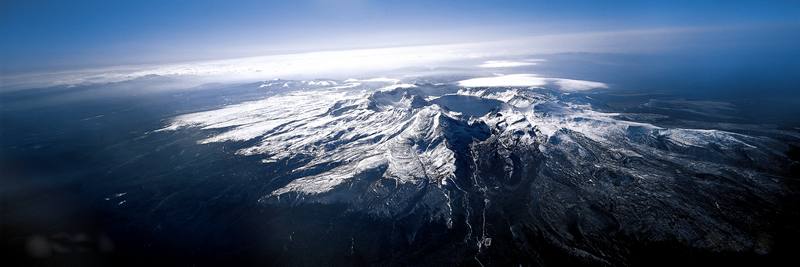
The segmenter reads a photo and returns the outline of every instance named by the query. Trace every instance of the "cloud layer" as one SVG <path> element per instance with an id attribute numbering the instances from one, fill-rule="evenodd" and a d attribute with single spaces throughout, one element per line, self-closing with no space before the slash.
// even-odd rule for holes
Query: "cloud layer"
<path id="1" fill-rule="evenodd" d="M 492 77 L 485 77 L 463 80 L 458 82 L 459 85 L 465 87 L 540 87 L 548 85 L 554 86 L 563 91 L 580 91 L 603 88 L 609 88 L 606 84 L 599 82 L 580 80 L 557 78 L 540 77 L 534 74 L 512 74 L 510 75 L 503 75 Z"/>

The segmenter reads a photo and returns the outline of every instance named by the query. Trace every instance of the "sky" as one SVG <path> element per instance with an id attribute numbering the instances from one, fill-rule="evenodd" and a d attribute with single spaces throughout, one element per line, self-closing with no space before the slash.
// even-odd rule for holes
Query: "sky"
<path id="1" fill-rule="evenodd" d="M 0 57 L 4 74 L 141 64 L 156 64 L 331 50 L 496 41 L 516 38 L 553 35 L 731 27 L 777 27 L 800 25 L 800 4 L 796 1 L 475 1 L 467 0 L 449 1 L 405 0 L 401 1 L 343 0 L 245 1 L 114 1 L 76 1 L 0 0 Z"/>

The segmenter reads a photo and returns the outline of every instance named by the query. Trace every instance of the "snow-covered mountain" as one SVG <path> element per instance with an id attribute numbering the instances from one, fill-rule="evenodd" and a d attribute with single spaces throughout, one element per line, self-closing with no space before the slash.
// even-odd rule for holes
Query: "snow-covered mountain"
<path id="1" fill-rule="evenodd" d="M 198 143 L 241 142 L 237 155 L 261 158 L 264 164 L 293 167 L 279 174 L 260 200 L 264 205 L 346 204 L 351 211 L 389 219 L 424 217 L 423 223 L 441 224 L 463 234 L 463 248 L 478 254 L 491 246 L 524 248 L 530 241 L 526 237 L 534 234 L 570 254 L 596 262 L 619 263 L 629 249 L 619 245 L 617 238 L 652 240 L 674 240 L 692 247 L 717 251 L 769 251 L 771 237 L 762 231 L 767 223 L 759 218 L 771 214 L 783 189 L 781 179 L 788 147 L 776 139 L 717 130 L 670 128 L 620 119 L 620 114 L 599 112 L 569 92 L 607 87 L 602 83 L 563 79 L 546 79 L 518 75 L 509 87 L 492 77 L 447 83 L 404 83 L 390 79 L 331 81 L 272 81 L 263 83 L 264 90 L 281 90 L 287 87 L 297 88 L 263 99 L 175 117 L 163 130 L 202 128 L 210 134 Z"/>

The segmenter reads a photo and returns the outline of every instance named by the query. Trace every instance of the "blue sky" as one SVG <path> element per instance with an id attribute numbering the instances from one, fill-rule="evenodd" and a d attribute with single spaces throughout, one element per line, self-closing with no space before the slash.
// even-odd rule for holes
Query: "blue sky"
<path id="1" fill-rule="evenodd" d="M 775 27 L 800 24 L 800 4 L 796 1 L 464 1 L 431 1 L 415 0 L 393 1 L 350 0 L 282 1 L 72 1 L 11 1 L 0 2 L 0 54 L 4 72 L 83 68 L 129 64 L 161 63 L 322 50 L 485 41 L 536 35 L 641 29 L 710 27 Z"/>

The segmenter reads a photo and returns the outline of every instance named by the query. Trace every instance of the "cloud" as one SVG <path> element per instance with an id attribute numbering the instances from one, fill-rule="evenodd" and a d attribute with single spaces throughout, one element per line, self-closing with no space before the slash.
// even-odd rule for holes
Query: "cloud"
<path id="1" fill-rule="evenodd" d="M 562 91 L 581 91 L 602 88 L 609 88 L 606 84 L 600 82 L 558 78 L 554 78 L 540 77 L 534 74 L 512 74 L 490 77 L 485 77 L 463 80 L 458 82 L 459 85 L 465 87 L 542 87 L 547 85 L 551 85 Z"/>
<path id="2" fill-rule="evenodd" d="M 34 73 L 11 77 L 7 76 L 0 77 L 4 87 L 42 87 L 60 85 L 75 85 L 126 81 L 153 75 L 201 80 L 209 82 L 256 81 L 277 78 L 305 78 L 361 76 L 382 71 L 387 71 L 411 67 L 426 67 L 439 66 L 447 62 L 493 56 L 497 54 L 488 49 L 482 49 L 480 44 L 458 44 L 450 45 L 417 46 L 329 51 L 276 55 L 172 64 L 129 66 L 47 73 Z"/>
<path id="3" fill-rule="evenodd" d="M 605 84 L 600 82 L 580 80 L 568 79 L 563 79 L 558 78 L 554 79 L 550 79 L 550 81 L 557 85 L 561 91 L 582 91 L 587 90 L 605 88 L 609 87 Z"/>
<path id="4" fill-rule="evenodd" d="M 491 77 L 476 78 L 459 81 L 458 84 L 464 87 L 501 87 L 505 86 L 512 87 L 528 87 L 543 86 L 547 84 L 547 79 L 531 74 L 512 74 L 510 75 L 506 75 Z"/>
<path id="5" fill-rule="evenodd" d="M 697 34 L 705 29 L 683 28 L 629 31 L 573 33 L 533 36 L 518 36 L 514 39 L 496 41 L 452 44 L 324 51 L 189 62 L 72 70 L 59 72 L 29 73 L 18 75 L 0 75 L 0 81 L 3 91 L 10 88 L 19 89 L 61 85 L 79 85 L 125 81 L 153 75 L 182 78 L 198 82 L 261 81 L 275 78 L 302 79 L 325 77 L 340 78 L 378 74 L 383 72 L 408 68 L 462 67 L 480 61 L 479 68 L 503 68 L 536 65 L 537 60 L 510 60 L 531 55 L 571 52 L 626 52 L 630 53 L 662 49 L 673 45 L 663 40 L 673 40 L 676 35 Z M 564 80 L 565 87 L 579 90 L 584 86 Z M 506 60 L 489 60 L 493 58 L 509 58 Z M 538 80 L 533 78 L 520 78 L 530 81 Z"/>
<path id="6" fill-rule="evenodd" d="M 478 67 L 485 68 L 507 68 L 511 67 L 530 66 L 538 64 L 535 62 L 524 62 L 518 61 L 496 60 L 488 60 L 490 61 L 486 61 L 482 64 L 478 65 Z"/>

